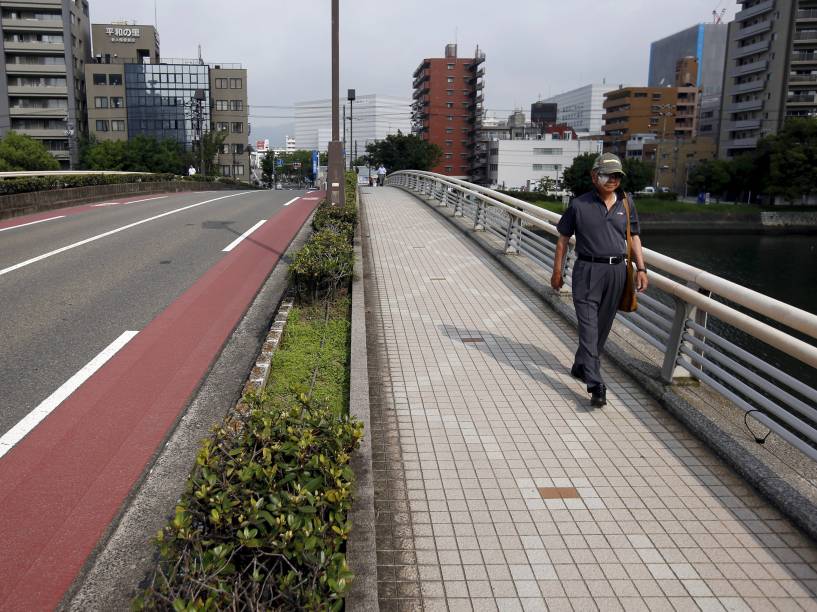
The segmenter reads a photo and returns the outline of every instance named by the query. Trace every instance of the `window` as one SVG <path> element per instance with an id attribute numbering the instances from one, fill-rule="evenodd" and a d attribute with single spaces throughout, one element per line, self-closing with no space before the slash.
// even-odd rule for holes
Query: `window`
<path id="1" fill-rule="evenodd" d="M 445 131 L 447 133 L 453 133 L 454 129 L 452 128 L 446 128 Z"/>
<path id="2" fill-rule="evenodd" d="M 228 101 L 226 100 L 216 100 L 216 110 L 219 111 L 224 111 L 228 110 Z"/>
<path id="3" fill-rule="evenodd" d="M 634 92 L 633 98 L 645 98 L 647 97 L 647 93 L 645 92 Z"/>
<path id="4" fill-rule="evenodd" d="M 229 154 L 230 150 L 230 148 L 229 144 L 221 144 L 219 148 L 219 153 L 222 154 Z"/>
<path id="5" fill-rule="evenodd" d="M 241 100 L 230 100 L 229 103 L 229 110 L 234 111 L 239 111 L 243 110 L 243 101 Z"/>
<path id="6" fill-rule="evenodd" d="M 445 142 L 445 146 L 449 147 L 453 145 L 453 141 L 449 140 L 446 140 Z"/>
<path id="7" fill-rule="evenodd" d="M 106 85 L 107 81 L 106 74 L 94 73 L 93 76 L 93 84 L 96 85 Z"/>
<path id="8" fill-rule="evenodd" d="M 110 124 L 111 126 L 111 131 L 125 131 L 125 121 L 123 120 L 112 120 Z"/>
<path id="9" fill-rule="evenodd" d="M 454 91 L 449 89 L 450 90 L 446 90 L 447 97 L 448 96 L 453 96 Z"/>
<path id="10" fill-rule="evenodd" d="M 446 65 L 448 70 L 453 70 L 455 68 L 455 64 L 450 63 Z"/>
<path id="11" fill-rule="evenodd" d="M 123 83 L 122 75 L 118 74 L 109 74 L 108 79 L 109 85 L 116 86 L 121 86 Z"/>
<path id="12" fill-rule="evenodd" d="M 445 171 L 447 172 L 451 172 L 453 171 L 453 167 L 451 166 L 445 166 Z"/>
<path id="13" fill-rule="evenodd" d="M 449 102 L 447 103 L 446 104 L 447 108 L 453 108 L 455 103 Z"/>
<path id="14" fill-rule="evenodd" d="M 215 79 L 215 88 L 218 89 L 224 89 L 228 88 L 228 79 L 224 79 L 219 78 Z"/>
<path id="15" fill-rule="evenodd" d="M 454 83 L 454 77 L 447 77 L 447 82 L 450 83 Z"/>
<path id="16" fill-rule="evenodd" d="M 108 125 L 109 125 L 107 120 L 96 120 L 96 131 L 101 132 L 106 132 L 109 130 Z"/>
<path id="17" fill-rule="evenodd" d="M 110 100 L 110 107 L 113 108 L 122 108 L 124 105 L 124 99 L 121 97 L 111 97 Z"/>
<path id="18" fill-rule="evenodd" d="M 95 97 L 94 100 L 94 107 L 97 108 L 108 108 L 108 98 L 103 96 L 101 97 Z"/>
<path id="19" fill-rule="evenodd" d="M 490 170 L 493 171 L 498 171 L 498 164 L 490 164 Z"/>
<path id="20" fill-rule="evenodd" d="M 450 115 L 447 116 L 447 121 L 452 121 L 454 120 L 454 116 Z"/>
<path id="21" fill-rule="evenodd" d="M 232 153 L 235 154 L 243 154 L 244 150 L 244 145 L 242 144 L 232 144 Z"/>
<path id="22" fill-rule="evenodd" d="M 244 166 L 242 165 L 237 165 L 237 164 L 233 166 L 233 175 L 236 176 L 243 176 L 244 174 Z"/>
<path id="23" fill-rule="evenodd" d="M 229 131 L 229 123 L 225 122 L 217 122 L 215 125 L 215 129 L 218 131 Z"/>
<path id="24" fill-rule="evenodd" d="M 243 131 L 243 123 L 241 122 L 233 122 L 231 125 L 231 131 L 234 133 L 242 133 Z"/>
<path id="25" fill-rule="evenodd" d="M 533 155 L 560 155 L 563 153 L 563 149 L 559 148 L 533 148 Z"/>
<path id="26" fill-rule="evenodd" d="M 445 153 L 444 156 L 445 159 L 452 159 L 453 157 L 453 153 Z"/>
<path id="27" fill-rule="evenodd" d="M 232 89 L 241 89 L 242 87 L 242 79 L 240 78 L 233 78 L 229 79 L 229 88 Z"/>
<path id="28" fill-rule="evenodd" d="M 227 165 L 222 165 L 221 164 L 220 169 L 222 176 L 231 176 L 231 166 Z"/>

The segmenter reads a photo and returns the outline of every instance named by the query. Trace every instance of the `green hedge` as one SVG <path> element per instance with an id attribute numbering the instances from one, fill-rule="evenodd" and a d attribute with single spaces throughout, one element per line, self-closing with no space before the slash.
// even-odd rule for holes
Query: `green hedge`
<path id="1" fill-rule="evenodd" d="M 519 191 L 497 190 L 498 192 L 530 203 L 543 202 L 561 202 L 561 197 L 548 195 L 541 192 Z"/>
<path id="2" fill-rule="evenodd" d="M 290 278 L 297 296 L 302 301 L 309 302 L 335 295 L 347 288 L 352 277 L 354 265 L 354 254 L 348 232 L 338 232 L 335 227 L 330 227 L 314 233 L 304 246 L 296 255 L 289 269 Z"/>
<path id="3" fill-rule="evenodd" d="M 0 180 L 0 195 L 6 195 L 38 191 L 91 186 L 133 183 L 176 181 L 214 182 L 245 187 L 249 187 L 248 185 L 227 177 L 181 176 L 170 174 L 90 174 L 86 175 L 58 175 L 35 177 L 12 178 Z"/>

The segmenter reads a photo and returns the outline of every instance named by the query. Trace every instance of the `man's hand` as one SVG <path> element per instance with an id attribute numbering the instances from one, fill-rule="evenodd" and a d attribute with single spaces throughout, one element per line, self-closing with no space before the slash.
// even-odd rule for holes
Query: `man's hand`
<path id="1" fill-rule="evenodd" d="M 559 291 L 564 284 L 564 281 L 561 274 L 560 270 L 556 269 L 553 273 L 551 279 L 551 286 L 554 290 Z"/>
<path id="2" fill-rule="evenodd" d="M 646 271 L 638 271 L 636 278 L 636 287 L 638 292 L 642 292 L 646 290 L 649 284 L 649 283 Z"/>

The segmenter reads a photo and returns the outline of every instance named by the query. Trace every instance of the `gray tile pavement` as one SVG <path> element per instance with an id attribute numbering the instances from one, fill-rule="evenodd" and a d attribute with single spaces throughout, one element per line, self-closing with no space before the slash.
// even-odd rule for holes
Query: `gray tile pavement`
<path id="1" fill-rule="evenodd" d="M 576 343 L 574 329 L 421 201 L 395 188 L 363 188 L 370 317 L 370 371 L 379 599 L 382 610 L 817 610 L 817 547 L 755 493 L 632 382 L 624 372 L 605 361 L 602 368 L 608 384 L 608 406 L 592 410 L 583 385 L 568 375 Z M 547 498 L 554 488 L 575 490 L 575 498 Z"/>

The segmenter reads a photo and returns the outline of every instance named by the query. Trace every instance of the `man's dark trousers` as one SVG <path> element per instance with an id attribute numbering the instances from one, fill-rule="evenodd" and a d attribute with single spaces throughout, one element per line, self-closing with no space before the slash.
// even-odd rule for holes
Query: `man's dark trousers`
<path id="1" fill-rule="evenodd" d="M 578 321 L 579 345 L 575 358 L 575 364 L 584 366 L 584 377 L 588 391 L 603 383 L 600 370 L 600 355 L 609 334 L 626 281 L 626 269 L 624 263 L 612 264 L 589 262 L 577 260 L 572 274 L 572 285 L 573 299 Z"/>

